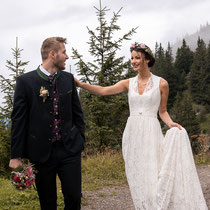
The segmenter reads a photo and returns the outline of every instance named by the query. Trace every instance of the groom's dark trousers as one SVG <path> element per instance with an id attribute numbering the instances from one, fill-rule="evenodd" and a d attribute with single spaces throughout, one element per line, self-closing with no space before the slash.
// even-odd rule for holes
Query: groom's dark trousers
<path id="1" fill-rule="evenodd" d="M 52 146 L 51 154 L 47 162 L 43 164 L 35 164 L 36 168 L 38 172 L 36 179 L 36 185 L 39 196 L 41 208 L 43 210 L 56 210 L 57 196 L 56 197 L 57 191 L 56 186 L 56 174 L 58 174 L 60 180 L 62 185 L 62 191 L 64 196 L 65 208 L 67 210 L 79 210 L 81 201 L 81 152 L 73 156 L 69 155 L 64 146 L 62 142 L 55 141 Z"/>
<path id="2" fill-rule="evenodd" d="M 11 142 L 11 159 L 22 158 L 28 158 L 34 165 L 37 170 L 36 183 L 42 210 L 52 210 L 56 209 L 56 173 L 61 181 L 62 191 L 64 196 L 65 206 L 65 210 L 76 210 L 80 209 L 81 193 L 81 151 L 83 150 L 85 140 L 84 135 L 85 125 L 73 75 L 67 72 L 59 71 L 56 76 L 55 83 L 52 83 L 51 79 L 38 69 L 27 73 L 17 78 L 16 83 L 16 87 L 14 97 L 14 103 L 12 115 Z M 44 89 L 49 91 L 45 100 L 39 93 Z M 56 131 L 57 121 L 60 122 L 58 131 Z"/>

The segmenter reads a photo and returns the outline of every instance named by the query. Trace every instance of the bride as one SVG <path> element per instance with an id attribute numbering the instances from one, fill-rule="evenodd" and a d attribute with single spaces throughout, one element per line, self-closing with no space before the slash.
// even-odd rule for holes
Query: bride
<path id="1" fill-rule="evenodd" d="M 186 130 L 177 123 L 173 122 L 167 111 L 167 102 L 169 91 L 169 87 L 167 81 L 151 73 L 150 68 L 155 64 L 155 59 L 150 48 L 146 45 L 135 42 L 131 47 L 131 63 L 134 70 L 138 72 L 137 76 L 132 78 L 120 81 L 113 86 L 103 87 L 89 84 L 81 82 L 75 79 L 77 86 L 89 91 L 94 94 L 101 95 L 112 95 L 127 91 L 128 95 L 130 114 L 123 134 L 122 145 L 122 150 L 125 163 L 126 174 L 131 194 L 136 210 L 207 210 L 207 206 L 202 191 L 196 169 L 188 136 Z M 161 119 L 170 128 L 164 137 L 161 130 L 160 124 L 157 118 L 158 111 Z"/>

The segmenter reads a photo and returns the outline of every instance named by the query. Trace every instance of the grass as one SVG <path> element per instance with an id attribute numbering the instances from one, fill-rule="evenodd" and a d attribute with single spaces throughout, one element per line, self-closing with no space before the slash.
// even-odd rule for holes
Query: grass
<path id="1" fill-rule="evenodd" d="M 210 165 L 210 152 L 206 152 L 208 153 L 201 153 L 197 155 L 194 155 L 194 159 L 196 164 L 197 165 L 201 164 Z"/>
<path id="2" fill-rule="evenodd" d="M 0 178 L 0 209 L 3 210 L 26 210 L 31 209 L 36 210 L 40 210 L 39 203 L 39 199 L 37 193 L 33 188 L 27 189 L 23 191 L 16 190 L 13 186 L 11 186 L 10 180 L 4 178 Z M 60 186 L 58 183 L 58 209 L 63 209 L 63 198 L 62 194 L 60 190 Z"/>
<path id="3" fill-rule="evenodd" d="M 124 169 L 124 163 L 121 155 L 119 152 L 115 152 L 109 153 L 103 154 L 105 155 L 98 154 L 84 158 L 83 157 L 82 164 L 82 177 L 83 181 L 82 185 L 84 190 L 94 190 L 102 188 L 104 186 L 116 185 L 120 185 L 126 183 L 126 179 Z M 36 210 L 40 210 L 38 197 L 37 193 L 33 188 L 22 191 L 18 191 L 13 187 L 8 179 L 1 177 L 0 180 L 0 210 L 26 210 L 31 209 Z M 58 206 L 58 210 L 62 209 L 64 208 L 63 197 L 61 190 L 60 180 L 57 181 Z M 88 200 L 86 199 L 82 199 L 82 205 L 88 205 Z M 102 194 L 99 196 L 103 196 Z"/>
<path id="4" fill-rule="evenodd" d="M 0 209 L 4 210 L 9 209 L 13 210 L 14 209 L 20 210 L 25 209 L 40 209 L 36 207 L 39 205 L 38 201 L 38 197 L 32 188 L 25 191 L 18 191 L 14 189 L 11 185 L 9 180 L 1 178 L 0 181 Z"/>
<path id="5" fill-rule="evenodd" d="M 125 173 L 124 162 L 121 154 L 122 153 L 114 151 L 116 152 L 108 152 L 105 154 L 97 154 L 83 159 L 82 163 L 83 185 L 83 190 L 96 190 L 101 188 L 105 186 L 116 185 L 121 185 L 126 183 L 126 178 Z"/>
<path id="6" fill-rule="evenodd" d="M 122 156 L 120 152 L 106 152 L 106 154 L 96 154 L 91 156 L 83 157 L 82 164 L 82 173 L 83 181 L 82 183 L 83 191 L 88 190 L 96 190 L 104 187 L 105 186 L 118 185 L 118 186 L 126 183 L 126 179 L 124 166 L 124 162 Z M 26 210 L 31 209 L 36 210 L 40 210 L 37 192 L 33 189 L 28 189 L 24 191 L 19 191 L 15 189 L 11 185 L 9 180 L 5 178 L 0 178 L 0 210 Z M 210 159 L 209 155 L 201 155 L 199 156 L 195 156 L 195 160 L 197 164 L 210 164 Z M 58 188 L 58 210 L 63 209 L 63 198 L 61 190 L 59 179 L 57 184 Z M 84 206 L 88 204 L 88 199 L 82 199 L 82 205 Z M 103 197 L 104 195 L 102 192 L 98 197 Z"/>

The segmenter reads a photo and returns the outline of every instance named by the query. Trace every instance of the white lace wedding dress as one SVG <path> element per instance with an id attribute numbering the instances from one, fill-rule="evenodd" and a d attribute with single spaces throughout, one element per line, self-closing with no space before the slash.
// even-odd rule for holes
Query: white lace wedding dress
<path id="1" fill-rule="evenodd" d="M 198 177 L 194 162 L 188 135 L 185 129 L 180 130 L 176 127 L 169 129 L 164 137 L 161 130 L 160 124 L 157 118 L 157 114 L 159 107 L 161 98 L 159 86 L 160 78 L 152 74 L 142 95 L 138 94 L 137 83 L 137 77 L 131 78 L 129 81 L 129 90 L 128 94 L 130 113 L 123 136 L 122 147 L 125 164 L 127 178 L 135 208 L 137 210 L 207 210 L 207 208 Z"/>

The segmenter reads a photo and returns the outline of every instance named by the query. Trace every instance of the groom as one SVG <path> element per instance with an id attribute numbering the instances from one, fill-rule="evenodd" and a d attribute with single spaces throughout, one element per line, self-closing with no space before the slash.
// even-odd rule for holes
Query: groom
<path id="1" fill-rule="evenodd" d="M 56 173 L 61 181 L 62 190 L 64 197 L 65 209 L 72 210 L 76 210 L 80 209 L 81 197 L 81 152 L 84 147 L 84 132 L 85 126 L 83 116 L 73 76 L 71 73 L 64 72 L 65 66 L 65 61 L 69 58 L 65 50 L 66 39 L 61 37 L 52 37 L 46 39 L 43 43 L 41 48 L 42 64 L 35 70 L 25 74 L 17 78 L 14 99 L 14 105 L 12 115 L 11 144 L 11 154 L 10 167 L 14 170 L 22 165 L 21 158 L 27 158 L 34 164 L 37 171 L 36 178 L 36 185 L 42 210 L 55 210 L 57 205 Z"/>

